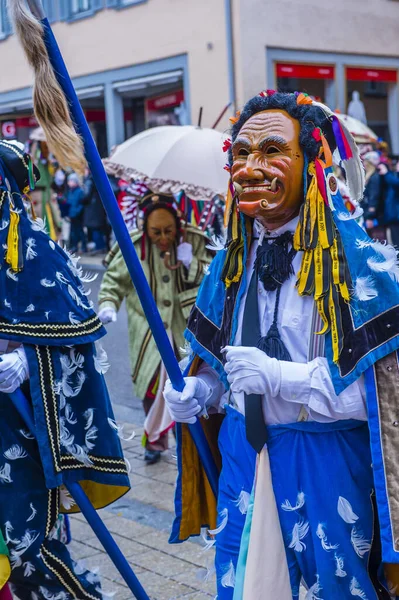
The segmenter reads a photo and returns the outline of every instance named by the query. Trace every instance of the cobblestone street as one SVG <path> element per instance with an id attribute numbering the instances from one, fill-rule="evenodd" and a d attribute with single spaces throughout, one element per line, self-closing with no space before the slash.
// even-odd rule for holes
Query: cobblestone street
<path id="1" fill-rule="evenodd" d="M 171 600 L 183 598 L 189 600 L 197 600 L 215 597 L 214 575 L 206 577 L 213 564 L 213 552 L 209 551 L 205 553 L 200 543 L 187 542 L 177 545 L 167 544 L 173 519 L 174 485 L 177 471 L 173 448 L 162 459 L 160 463 L 145 467 L 141 445 L 142 427 L 125 425 L 125 431 L 135 431 L 137 436 L 131 441 L 123 443 L 126 457 L 131 465 L 131 491 L 115 504 L 100 512 L 101 516 L 148 594 L 152 600 Z M 82 515 L 76 515 L 71 518 L 72 540 L 70 547 L 74 560 L 82 560 L 87 567 L 98 569 L 101 576 L 103 591 L 109 593 L 115 592 L 115 600 L 132 599 L 132 594 L 126 586 Z"/>

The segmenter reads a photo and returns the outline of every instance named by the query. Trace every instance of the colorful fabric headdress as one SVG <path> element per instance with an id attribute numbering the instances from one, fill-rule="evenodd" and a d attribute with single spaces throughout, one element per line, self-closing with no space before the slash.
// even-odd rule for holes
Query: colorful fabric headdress
<path id="1" fill-rule="evenodd" d="M 323 324 L 320 334 L 330 331 L 334 363 L 337 362 L 342 349 L 344 336 L 341 311 L 342 303 L 349 302 L 352 289 L 352 282 L 340 234 L 334 219 L 334 213 L 342 204 L 337 180 L 333 172 L 333 155 L 327 139 L 327 132 L 315 127 L 312 134 L 320 149 L 315 159 L 309 162 L 305 157 L 304 182 L 304 202 L 301 208 L 299 221 L 294 237 L 294 248 L 303 252 L 302 264 L 297 281 L 298 294 L 303 295 L 313 295 Z M 345 169 L 351 199 L 358 202 L 362 197 L 365 179 L 364 171 L 356 145 L 350 133 L 328 107 L 311 99 L 307 94 L 295 94 L 297 105 L 309 105 L 323 111 L 329 132 L 329 139 L 334 138 L 336 147 L 334 157 Z M 228 232 L 227 239 L 228 249 L 222 277 L 227 287 L 240 280 L 243 271 L 244 249 L 243 227 L 249 240 L 252 227 L 251 219 L 238 215 L 237 196 L 231 180 L 227 196 L 225 219 Z M 265 97 L 273 94 L 269 91 L 261 94 Z"/>

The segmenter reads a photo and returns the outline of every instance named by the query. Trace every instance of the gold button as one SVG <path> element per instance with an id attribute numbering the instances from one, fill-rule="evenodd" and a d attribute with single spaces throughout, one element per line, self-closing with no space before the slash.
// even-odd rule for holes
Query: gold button
<path id="1" fill-rule="evenodd" d="M 163 302 L 164 306 L 166 307 L 170 307 L 172 303 L 170 300 L 166 299 Z"/>
<path id="2" fill-rule="evenodd" d="M 168 275 L 164 275 L 162 278 L 163 282 L 167 283 L 170 282 L 170 277 Z"/>
<path id="3" fill-rule="evenodd" d="M 163 324 L 166 330 L 167 329 L 168 329 L 169 326 L 167 322 L 163 322 Z"/>

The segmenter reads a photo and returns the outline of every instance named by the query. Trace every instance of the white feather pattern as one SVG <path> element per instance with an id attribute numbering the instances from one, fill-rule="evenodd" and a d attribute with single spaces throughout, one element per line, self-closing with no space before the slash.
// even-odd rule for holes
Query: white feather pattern
<path id="1" fill-rule="evenodd" d="M 20 429 L 19 432 L 24 438 L 32 440 L 35 439 L 33 435 L 28 431 L 23 429 Z"/>
<path id="2" fill-rule="evenodd" d="M 338 577 L 342 578 L 347 576 L 347 574 L 345 570 L 344 569 L 344 559 L 336 554 L 334 556 L 336 564 L 336 568 L 335 575 Z"/>
<path id="3" fill-rule="evenodd" d="M 6 272 L 7 277 L 15 282 L 19 281 L 18 280 L 18 276 L 13 272 L 11 268 L 8 268 Z"/>
<path id="4" fill-rule="evenodd" d="M 34 220 L 30 220 L 32 230 L 38 232 L 42 232 L 46 233 L 47 231 L 46 220 L 38 217 Z"/>
<path id="5" fill-rule="evenodd" d="M 55 250 L 56 246 L 56 245 L 53 240 L 50 239 L 49 241 L 49 245 L 52 250 Z"/>
<path id="6" fill-rule="evenodd" d="M 55 287 L 56 283 L 45 278 L 44 278 L 40 280 L 40 284 L 44 287 L 50 288 L 51 287 Z"/>
<path id="7" fill-rule="evenodd" d="M 339 546 L 339 544 L 329 544 L 328 542 L 326 533 L 324 532 L 324 528 L 323 524 L 319 523 L 316 531 L 316 535 L 318 536 L 321 541 L 322 548 L 327 552 L 337 549 Z"/>
<path id="8" fill-rule="evenodd" d="M 107 354 L 106 352 L 100 343 L 96 343 L 95 348 L 96 346 L 96 353 L 94 356 L 94 364 L 96 371 L 100 374 L 105 375 L 108 371 L 110 367 L 110 363 L 109 363 Z"/>
<path id="9" fill-rule="evenodd" d="M 63 484 L 60 488 L 60 501 L 62 506 L 67 510 L 69 510 L 76 504 L 74 500 L 67 490 Z"/>
<path id="10" fill-rule="evenodd" d="M 306 544 L 302 541 L 307 535 L 309 531 L 309 523 L 302 519 L 294 525 L 292 532 L 292 538 L 289 547 L 293 549 L 297 552 L 301 552 L 306 549 Z"/>
<path id="11" fill-rule="evenodd" d="M 361 558 L 368 552 L 370 551 L 371 547 L 371 543 L 365 539 L 364 534 L 354 526 L 351 532 L 351 542 L 354 549 L 357 555 Z"/>
<path id="12" fill-rule="evenodd" d="M 203 551 L 206 552 L 213 548 L 216 543 L 216 539 L 214 538 L 209 538 L 206 529 L 201 530 L 201 537 L 204 543 Z"/>
<path id="13" fill-rule="evenodd" d="M 228 521 L 228 510 L 229 509 L 225 508 L 219 513 L 220 521 L 218 527 L 212 530 L 208 530 L 208 534 L 215 536 L 219 534 L 220 532 L 224 530 L 227 525 Z"/>
<path id="14" fill-rule="evenodd" d="M 8 299 L 4 299 L 4 306 L 9 309 L 12 309 L 12 307 L 11 303 L 6 300 Z"/>
<path id="15" fill-rule="evenodd" d="M 8 460 L 12 460 L 23 459 L 27 457 L 28 456 L 24 449 L 20 446 L 16 444 L 12 446 L 8 449 L 8 450 L 4 452 L 4 457 Z"/>
<path id="16" fill-rule="evenodd" d="M 359 206 L 361 205 L 356 205 L 355 209 L 352 213 L 348 211 L 344 212 L 341 212 L 337 213 L 337 218 L 342 221 L 346 221 L 353 220 L 360 218 L 363 214 L 363 209 Z"/>
<path id="17" fill-rule="evenodd" d="M 23 562 L 24 572 L 24 577 L 30 577 L 36 570 L 35 566 L 30 562 L 28 561 L 24 563 Z"/>
<path id="18" fill-rule="evenodd" d="M 226 571 L 222 577 L 221 580 L 221 585 L 226 588 L 229 587 L 234 588 L 235 586 L 235 579 L 236 581 L 234 565 L 232 561 L 230 561 L 230 563 Z"/>
<path id="19" fill-rule="evenodd" d="M 296 505 L 292 506 L 289 500 L 285 500 L 281 507 L 284 511 L 290 512 L 298 510 L 304 506 L 305 502 L 305 495 L 303 492 L 299 492 L 297 496 Z"/>
<path id="20" fill-rule="evenodd" d="M 3 219 L 0 225 L 0 231 L 2 231 L 8 227 L 9 225 L 9 221 L 8 221 L 4 219 Z"/>
<path id="21" fill-rule="evenodd" d="M 207 243 L 206 248 L 212 251 L 216 252 L 224 249 L 226 244 L 226 237 L 213 235 L 210 240 L 208 244 Z"/>
<path id="22" fill-rule="evenodd" d="M 352 596 L 357 596 L 357 597 L 362 599 L 363 600 L 368 600 L 368 598 L 365 593 L 360 587 L 359 583 L 355 577 L 353 577 L 350 583 L 350 591 Z"/>
<path id="23" fill-rule="evenodd" d="M 323 600 L 317 595 L 321 592 L 322 588 L 319 581 L 319 575 L 316 575 L 316 582 L 310 587 L 305 596 L 305 600 Z"/>
<path id="24" fill-rule="evenodd" d="M 1 468 L 0 469 L 0 482 L 3 483 L 12 483 L 13 481 L 11 477 L 11 467 L 9 463 L 5 463 L 5 465 Z"/>
<path id="25" fill-rule="evenodd" d="M 346 498 L 340 496 L 338 500 L 338 504 L 337 509 L 340 516 L 346 523 L 350 524 L 354 524 L 359 518 L 354 512 L 350 503 Z"/>
<path id="26" fill-rule="evenodd" d="M 88 430 L 92 426 L 94 417 L 94 410 L 93 408 L 89 408 L 83 413 L 83 417 L 84 417 L 86 421 L 85 430 Z"/>
<path id="27" fill-rule="evenodd" d="M 358 300 L 364 302 L 372 299 L 378 297 L 378 292 L 375 286 L 374 280 L 372 276 L 367 276 L 365 277 L 359 277 L 356 279 L 354 291 L 354 297 Z"/>
<path id="28" fill-rule="evenodd" d="M 80 320 L 76 318 L 75 314 L 73 312 L 69 312 L 69 320 L 72 325 L 80 325 Z"/>
<path id="29" fill-rule="evenodd" d="M 235 504 L 238 508 L 241 514 L 247 514 L 251 495 L 247 492 L 248 491 L 242 490 L 239 495 L 238 499 L 236 500 Z"/>
<path id="30" fill-rule="evenodd" d="M 19 544 L 19 540 L 11 538 L 10 534 L 11 534 L 14 528 L 13 527 L 10 521 L 7 521 L 4 526 L 5 530 L 5 540 L 7 544 L 15 544 L 13 545 Z"/>
<path id="31" fill-rule="evenodd" d="M 26 241 L 26 248 L 27 246 L 26 255 L 26 260 L 32 260 L 37 257 L 37 253 L 35 249 L 36 245 L 36 242 L 34 238 L 28 238 Z"/>
<path id="32" fill-rule="evenodd" d="M 125 437 L 123 432 L 124 428 L 124 425 L 118 425 L 114 419 L 108 418 L 108 423 L 113 430 L 117 432 L 118 437 L 125 442 L 130 441 L 135 438 L 135 431 L 134 431 L 127 437 Z"/>
<path id="33" fill-rule="evenodd" d="M 33 505 L 34 504 L 30 503 L 31 515 L 28 517 L 27 522 L 28 522 L 32 521 L 35 517 L 37 513 L 37 511 Z"/>
<path id="34" fill-rule="evenodd" d="M 95 443 L 97 439 L 98 435 L 98 429 L 96 426 L 92 426 L 86 433 L 85 438 L 85 444 L 88 449 L 88 450 L 92 450 L 95 446 Z"/>

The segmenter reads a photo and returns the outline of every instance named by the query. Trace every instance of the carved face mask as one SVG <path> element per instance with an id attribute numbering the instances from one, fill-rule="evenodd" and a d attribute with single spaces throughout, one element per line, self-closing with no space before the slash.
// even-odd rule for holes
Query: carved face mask
<path id="1" fill-rule="evenodd" d="M 175 241 L 177 234 L 176 220 L 172 214 L 163 208 L 156 209 L 149 215 L 147 223 L 147 234 L 152 243 L 156 245 L 162 253 L 169 250 Z"/>
<path id="2" fill-rule="evenodd" d="M 286 223 L 298 214 L 303 200 L 303 179 L 304 155 L 299 143 L 300 123 L 288 115 L 285 111 L 276 109 L 260 112 L 251 117 L 242 127 L 232 147 L 233 159 L 232 172 L 232 180 L 238 194 L 239 210 L 246 215 L 256 218 L 267 227 L 274 229 Z"/>

